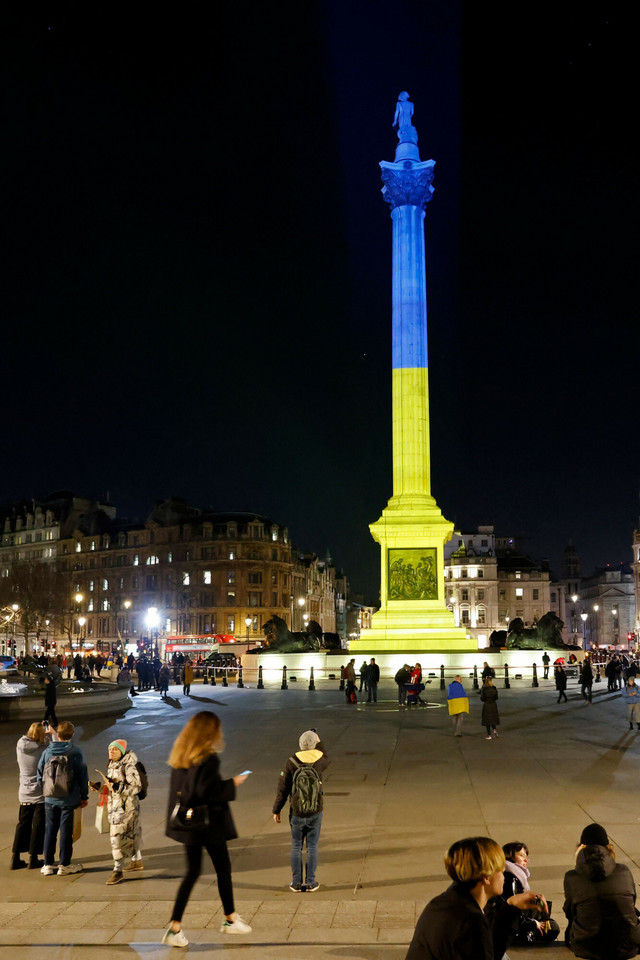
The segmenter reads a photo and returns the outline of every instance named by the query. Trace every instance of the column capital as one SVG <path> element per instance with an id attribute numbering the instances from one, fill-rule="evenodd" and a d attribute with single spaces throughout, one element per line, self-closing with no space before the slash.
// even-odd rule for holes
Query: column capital
<path id="1" fill-rule="evenodd" d="M 382 190 L 383 198 L 390 206 L 392 210 L 399 206 L 408 205 L 416 206 L 425 209 L 427 203 L 431 200 L 434 190 L 432 183 L 434 175 L 435 160 L 420 162 L 406 161 L 392 162 L 384 161 L 380 162 L 382 180 L 385 185 Z"/>

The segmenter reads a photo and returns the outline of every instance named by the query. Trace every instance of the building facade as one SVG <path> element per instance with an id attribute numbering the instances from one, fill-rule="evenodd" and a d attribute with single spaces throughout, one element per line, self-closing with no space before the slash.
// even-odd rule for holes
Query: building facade
<path id="1" fill-rule="evenodd" d="M 549 571 L 541 564 L 519 552 L 516 538 L 495 536 L 493 525 L 478 526 L 476 533 L 455 533 L 445 548 L 445 583 L 447 602 L 453 612 L 457 625 L 464 626 L 481 648 L 487 646 L 493 631 L 507 630 L 510 620 L 520 617 L 528 628 L 550 609 L 550 584 Z"/>
<path id="2" fill-rule="evenodd" d="M 94 502 L 64 492 L 37 504 L 17 504 L 0 516 L 4 531 L 0 555 L 0 576 L 9 577 L 16 561 L 32 561 L 52 564 L 62 586 L 64 612 L 58 612 L 37 635 L 45 646 L 108 651 L 132 641 L 140 648 L 162 648 L 166 636 L 213 636 L 222 634 L 253 643 L 263 641 L 263 625 L 276 614 L 293 630 L 304 628 L 305 616 L 318 622 L 324 632 L 336 632 L 336 605 L 342 606 L 346 580 L 336 590 L 336 568 L 311 554 L 300 559 L 290 543 L 289 530 L 256 513 L 218 513 L 191 508 L 180 498 L 158 502 L 144 522 L 119 520 L 113 505 Z M 4 631 L 4 647 L 9 646 L 9 630 Z"/>

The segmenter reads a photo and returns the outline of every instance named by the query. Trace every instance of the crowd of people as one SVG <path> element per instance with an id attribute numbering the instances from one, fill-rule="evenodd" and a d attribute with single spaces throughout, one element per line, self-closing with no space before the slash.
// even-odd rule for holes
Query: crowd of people
<path id="1" fill-rule="evenodd" d="M 113 865 L 106 884 L 121 884 L 127 872 L 144 872 L 141 808 L 148 786 L 145 768 L 124 738 L 109 743 L 106 770 L 101 781 L 89 781 L 86 758 L 74 741 L 74 724 L 56 717 L 55 682 L 45 676 L 45 721 L 32 724 L 15 745 L 19 771 L 18 815 L 11 857 L 11 869 L 39 869 L 43 876 L 81 873 L 84 865 L 73 861 L 74 828 L 78 812 L 87 806 L 90 789 L 97 794 L 96 827 L 101 820 L 109 837 Z M 452 882 L 448 889 L 428 903 L 418 921 L 406 960 L 501 960 L 510 943 L 528 944 L 554 941 L 561 930 L 544 895 L 531 889 L 529 846 L 523 841 L 512 841 L 501 847 L 491 838 L 473 837 L 454 842 L 445 856 L 445 869 Z M 205 850 L 213 865 L 224 915 L 220 932 L 246 935 L 252 928 L 236 911 L 227 842 L 237 837 L 230 806 L 251 770 L 223 780 L 219 762 L 224 743 L 220 719 L 211 711 L 200 711 L 190 718 L 175 741 L 168 760 L 171 771 L 165 835 L 183 846 L 186 866 L 162 943 L 179 948 L 189 944 L 182 928 L 183 914 L 202 869 L 202 855 Z M 581 833 L 574 867 L 565 873 L 563 910 L 567 923 L 564 940 L 575 956 L 595 960 L 626 960 L 640 953 L 640 927 L 633 876 L 626 866 L 617 862 L 605 828 L 592 822 Z M 289 802 L 291 892 L 316 892 L 319 843 L 323 813 L 322 775 L 330 760 L 316 729 L 303 731 L 296 750 L 282 766 L 272 810 L 274 822 L 280 824 L 282 808 Z M 499 719 L 494 669 L 485 661 L 480 692 L 481 723 L 489 740 L 498 736 Z M 460 674 L 448 685 L 447 702 L 456 738 L 461 736 L 463 718 L 470 713 L 470 701 Z M 633 662 L 623 668 L 622 697 L 628 709 L 629 725 L 640 729 L 640 695 Z M 360 669 L 361 686 L 375 699 L 380 672 L 373 658 Z M 421 681 L 421 665 L 403 666 L 403 685 Z M 180 674 L 186 695 L 194 678 L 185 657 Z M 589 659 L 581 664 L 580 685 L 589 687 Z M 556 679 L 564 672 L 564 664 L 554 664 Z"/>

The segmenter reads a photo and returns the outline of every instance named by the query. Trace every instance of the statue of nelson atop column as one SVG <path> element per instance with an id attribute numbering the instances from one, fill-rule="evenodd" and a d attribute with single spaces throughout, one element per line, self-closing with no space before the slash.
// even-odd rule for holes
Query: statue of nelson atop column
<path id="1" fill-rule="evenodd" d="M 402 143 L 418 143 L 418 138 L 417 130 L 412 126 L 412 118 L 414 110 L 414 105 L 409 99 L 409 93 L 404 91 L 399 94 L 393 122 L 393 127 L 397 129 L 398 140 Z"/>

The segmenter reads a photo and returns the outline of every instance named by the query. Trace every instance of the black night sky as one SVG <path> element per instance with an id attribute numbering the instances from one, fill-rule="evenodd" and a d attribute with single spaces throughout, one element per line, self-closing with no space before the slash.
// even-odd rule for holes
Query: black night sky
<path id="1" fill-rule="evenodd" d="M 426 213 L 433 492 L 444 514 L 464 530 L 492 522 L 498 533 L 527 536 L 532 554 L 550 558 L 555 572 L 570 537 L 588 574 L 595 565 L 630 559 L 640 482 L 636 404 L 639 341 L 637 304 L 638 198 L 636 59 L 632 7 L 612 4 L 461 5 L 451 0 L 255 4 L 223 0 L 167 7 L 62 3 L 5 10 L 2 21 L 4 293 L 2 356 L 2 503 L 64 489 L 113 499 L 121 516 L 144 517 L 157 498 L 183 496 L 194 506 L 257 511 L 288 527 L 297 547 L 331 553 L 357 589 L 376 599 L 379 551 L 367 532 L 391 494 L 391 220 L 381 196 L 378 161 L 393 159 L 396 138 L 391 126 L 397 94 L 406 88 L 413 99 L 422 159 L 436 159 L 435 196 Z"/>

